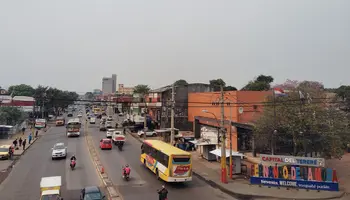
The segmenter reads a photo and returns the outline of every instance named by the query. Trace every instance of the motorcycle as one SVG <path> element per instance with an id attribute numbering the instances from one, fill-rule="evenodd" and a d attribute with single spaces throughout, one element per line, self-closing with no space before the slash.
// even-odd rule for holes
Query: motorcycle
<path id="1" fill-rule="evenodd" d="M 72 171 L 73 170 L 74 170 L 76 163 L 76 161 L 75 160 L 71 160 L 70 166 Z"/>
<path id="2" fill-rule="evenodd" d="M 117 140 L 116 144 L 119 150 L 122 151 L 123 146 L 124 142 L 118 141 Z"/>
<path id="3" fill-rule="evenodd" d="M 122 151 L 123 145 L 124 144 L 119 144 L 117 145 L 119 150 Z"/>
<path id="4" fill-rule="evenodd" d="M 122 176 L 125 181 L 129 181 L 129 180 L 130 176 L 129 178 L 130 174 L 128 174 L 123 171 L 123 175 Z"/>

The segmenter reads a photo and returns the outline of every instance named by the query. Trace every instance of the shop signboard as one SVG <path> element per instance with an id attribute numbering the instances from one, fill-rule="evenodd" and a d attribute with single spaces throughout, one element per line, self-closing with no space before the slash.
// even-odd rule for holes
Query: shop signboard
<path id="1" fill-rule="evenodd" d="M 320 167 L 324 167 L 325 165 L 325 159 L 323 158 L 302 157 L 287 156 L 279 155 L 274 155 L 260 154 L 260 161 L 265 162 L 275 163 L 283 165 L 294 165 L 305 166 Z"/>
<path id="2" fill-rule="evenodd" d="M 261 160 L 261 164 L 254 164 L 251 166 L 252 172 L 250 180 L 251 184 L 263 185 L 275 187 L 289 187 L 302 189 L 317 190 L 335 191 L 339 191 L 339 187 L 337 175 L 335 170 L 328 168 L 324 168 L 324 159 L 320 158 L 295 157 L 289 156 L 285 156 L 265 155 L 260 155 Z"/>

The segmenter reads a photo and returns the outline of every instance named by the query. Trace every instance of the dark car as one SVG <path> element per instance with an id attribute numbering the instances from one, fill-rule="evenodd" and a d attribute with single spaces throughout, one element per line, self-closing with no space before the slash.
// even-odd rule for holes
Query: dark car
<path id="1" fill-rule="evenodd" d="M 85 188 L 81 190 L 80 199 L 81 200 L 101 200 L 105 199 L 105 196 L 104 196 L 99 188 L 100 187 L 94 186 L 88 186 L 90 187 L 85 187 Z"/>
<path id="2" fill-rule="evenodd" d="M 73 114 L 72 113 L 68 113 L 67 116 L 68 117 L 73 117 Z"/>

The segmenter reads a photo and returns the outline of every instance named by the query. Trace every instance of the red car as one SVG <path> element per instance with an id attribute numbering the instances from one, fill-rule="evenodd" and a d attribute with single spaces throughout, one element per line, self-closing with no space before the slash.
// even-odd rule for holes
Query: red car
<path id="1" fill-rule="evenodd" d="M 101 139 L 100 142 L 100 147 L 102 150 L 105 149 L 112 149 L 112 140 L 110 139 Z"/>

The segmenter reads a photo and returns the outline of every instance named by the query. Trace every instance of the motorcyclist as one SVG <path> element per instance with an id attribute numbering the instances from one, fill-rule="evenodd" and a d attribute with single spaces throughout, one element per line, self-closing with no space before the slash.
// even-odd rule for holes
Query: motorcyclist
<path id="1" fill-rule="evenodd" d="M 168 191 L 163 184 L 162 187 L 159 191 L 158 189 L 157 191 L 159 195 L 159 200 L 167 200 L 167 197 Z"/>
<path id="2" fill-rule="evenodd" d="M 76 155 L 72 155 L 71 159 L 69 160 L 74 161 L 72 160 L 76 161 L 77 160 L 75 156 Z"/>
<path id="3" fill-rule="evenodd" d="M 126 175 L 130 175 L 131 170 L 128 164 L 126 164 L 124 168 L 123 166 L 123 175 L 125 176 Z"/>

